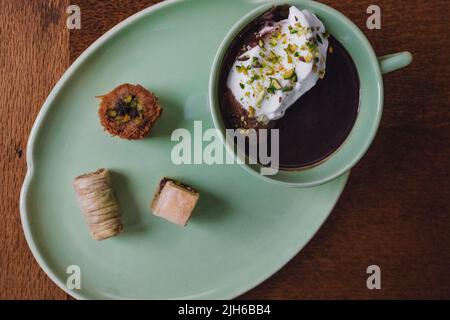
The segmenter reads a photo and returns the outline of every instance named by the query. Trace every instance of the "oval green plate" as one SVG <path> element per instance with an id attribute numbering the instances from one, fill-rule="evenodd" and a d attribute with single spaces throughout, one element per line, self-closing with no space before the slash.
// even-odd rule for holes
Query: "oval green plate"
<path id="1" fill-rule="evenodd" d="M 169 139 L 175 128 L 187 128 L 192 132 L 194 120 L 202 120 L 204 129 L 213 127 L 207 101 L 209 69 L 216 51 L 225 34 L 240 17 L 259 5 L 261 1 L 197 0 L 193 1 L 169 1 L 152 7 L 137 14 L 115 27 L 93 44 L 67 71 L 48 97 L 33 127 L 27 150 L 28 172 L 22 189 L 20 205 L 23 226 L 28 243 L 37 261 L 53 281 L 72 296 L 83 299 L 224 299 L 236 297 L 265 280 L 285 264 L 308 242 L 328 216 L 347 182 L 347 174 L 325 185 L 308 189 L 286 188 L 263 182 L 247 173 L 238 165 L 176 165 L 171 162 L 171 150 L 176 143 Z M 111 137 L 102 130 L 97 115 L 98 102 L 95 97 L 124 82 L 139 83 L 155 92 L 161 99 L 164 111 L 150 138 L 131 142 Z M 99 242 L 91 240 L 86 224 L 77 204 L 71 181 L 75 176 L 102 167 L 113 170 L 113 182 L 123 210 L 124 232 L 120 236 Z M 148 207 L 160 177 L 166 175 L 190 183 L 201 191 L 201 198 L 188 226 L 184 229 L 152 215 Z M 75 264 L 81 269 L 81 289 L 66 288 L 67 267 Z"/>

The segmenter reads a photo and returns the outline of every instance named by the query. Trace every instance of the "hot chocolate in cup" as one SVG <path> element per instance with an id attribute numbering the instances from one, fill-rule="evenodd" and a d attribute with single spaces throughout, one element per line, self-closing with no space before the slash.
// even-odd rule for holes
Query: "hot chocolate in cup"
<path id="1" fill-rule="evenodd" d="M 340 176 L 349 170 L 360 160 L 371 144 L 378 128 L 383 106 L 383 81 L 381 75 L 408 65 L 412 60 L 410 52 L 403 52 L 383 57 L 378 59 L 368 41 L 360 30 L 346 17 L 330 7 L 313 1 L 297 0 L 275 7 L 269 3 L 259 7 L 240 19 L 228 33 L 219 48 L 211 69 L 209 89 L 210 107 L 214 123 L 228 151 L 234 154 L 246 170 L 266 181 L 285 186 L 298 187 L 309 187 L 325 183 Z M 247 119 L 248 111 L 242 108 L 243 100 L 237 101 L 236 96 L 231 93 L 227 80 L 237 58 L 256 41 L 253 39 L 269 15 L 276 22 L 287 18 L 291 6 L 311 12 L 320 19 L 326 29 L 328 44 L 325 75 L 309 90 L 287 108 L 282 117 L 268 121 L 258 122 Z M 278 156 L 277 167 L 269 174 L 261 174 L 266 165 L 250 160 L 249 155 L 244 152 L 237 152 L 232 139 L 226 139 L 226 129 L 245 129 L 256 129 L 277 130 Z M 273 141 L 268 140 L 269 149 Z"/>

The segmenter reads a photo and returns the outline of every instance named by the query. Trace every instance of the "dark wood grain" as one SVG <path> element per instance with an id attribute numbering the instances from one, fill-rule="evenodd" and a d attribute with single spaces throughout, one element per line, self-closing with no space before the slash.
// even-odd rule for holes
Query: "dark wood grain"
<path id="1" fill-rule="evenodd" d="M 241 299 L 302 299 L 443 298 L 450 299 L 450 101 L 448 16 L 450 6 L 447 0 L 375 1 L 382 9 L 382 30 L 369 30 L 365 27 L 366 17 L 365 10 L 373 1 L 326 0 L 322 1 L 344 13 L 361 28 L 371 42 L 378 56 L 407 49 L 414 54 L 414 62 L 408 68 L 385 76 L 385 101 L 383 118 L 375 142 L 365 157 L 352 172 L 348 185 L 329 219 L 305 249 L 275 275 L 256 288 L 243 295 Z M 1 1 L 0 23 L 1 39 L 1 107 L 4 116 L 0 118 L 1 145 L 3 152 L 1 157 L 0 212 L 4 218 L 0 228 L 0 298 L 68 298 L 44 274 L 33 259 L 23 237 L 18 210 L 18 195 L 27 164 L 18 150 L 24 150 L 30 128 L 43 100 L 66 67 L 91 43 L 111 27 L 130 15 L 154 3 L 146 0 L 76 1 L 82 11 L 82 29 L 69 32 L 64 27 L 64 12 L 67 1 L 21 1 Z M 366 289 L 366 267 L 372 264 L 380 265 L 382 272 L 382 290 L 371 290 Z"/>
<path id="2" fill-rule="evenodd" d="M 2 221 L 0 225 L 0 299 L 64 299 L 67 295 L 53 284 L 37 264 L 27 246 L 22 230 L 18 205 L 20 188 L 26 172 L 25 147 L 31 127 L 43 102 L 55 83 L 69 65 L 69 33 L 65 27 L 65 9 L 67 5 L 65 0 L 30 1 L 20 0 L 18 1 L 0 1 L 0 8 L 0 93 L 0 144 L 1 148 L 0 169 L 0 212 Z"/>

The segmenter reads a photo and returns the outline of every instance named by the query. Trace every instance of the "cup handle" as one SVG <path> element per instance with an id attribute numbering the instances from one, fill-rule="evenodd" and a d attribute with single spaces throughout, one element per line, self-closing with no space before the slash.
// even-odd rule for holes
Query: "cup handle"
<path id="1" fill-rule="evenodd" d="M 405 52 L 402 52 L 386 55 L 378 58 L 381 72 L 383 74 L 385 74 L 399 69 L 405 67 L 411 63 L 413 59 L 411 53 L 407 51 L 403 51 Z"/>

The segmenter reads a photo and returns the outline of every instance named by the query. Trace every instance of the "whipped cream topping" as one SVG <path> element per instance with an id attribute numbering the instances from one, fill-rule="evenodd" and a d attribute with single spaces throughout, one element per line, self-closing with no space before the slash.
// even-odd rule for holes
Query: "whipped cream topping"
<path id="1" fill-rule="evenodd" d="M 322 23 L 314 14 L 307 10 L 300 10 L 292 5 L 289 10 L 288 18 L 264 27 L 257 35 L 258 45 L 249 49 L 238 57 L 231 70 L 227 80 L 227 85 L 243 108 L 248 111 L 248 117 L 255 118 L 260 122 L 266 122 L 280 118 L 284 115 L 285 110 L 291 106 L 294 102 L 313 87 L 319 79 L 325 75 L 326 56 L 328 48 L 328 36 Z"/>

